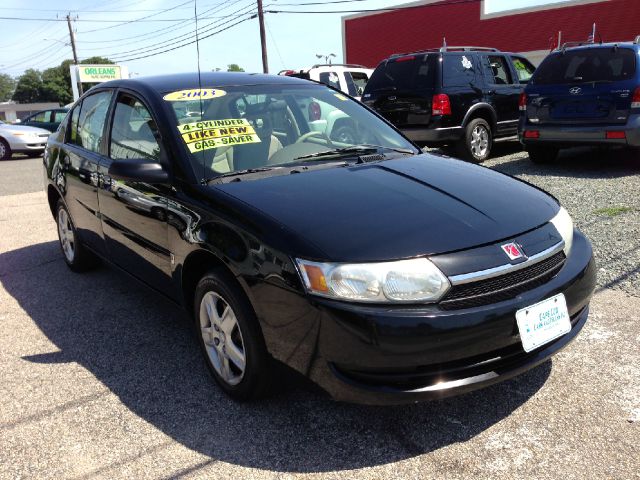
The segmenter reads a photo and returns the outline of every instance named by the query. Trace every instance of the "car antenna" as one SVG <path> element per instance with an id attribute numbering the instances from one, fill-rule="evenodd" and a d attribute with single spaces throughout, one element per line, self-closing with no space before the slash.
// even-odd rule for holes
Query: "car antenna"
<path id="1" fill-rule="evenodd" d="M 198 27 L 197 4 L 197 0 L 194 0 L 195 33 L 197 56 L 198 84 L 198 96 L 200 108 L 200 121 L 202 121 L 204 114 L 203 110 L 202 93 L 202 89 L 201 72 L 200 61 L 199 38 Z M 206 183 L 205 179 L 206 177 L 204 157 L 204 150 L 200 149 L 199 153 L 202 166 L 202 172 L 201 183 L 205 184 Z M 203 130 L 201 123 L 201 131 Z"/>

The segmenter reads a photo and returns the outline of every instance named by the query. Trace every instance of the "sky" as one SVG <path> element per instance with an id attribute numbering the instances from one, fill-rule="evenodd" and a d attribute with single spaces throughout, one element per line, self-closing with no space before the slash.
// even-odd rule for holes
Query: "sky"
<path id="1" fill-rule="evenodd" d="M 53 19 L 64 19 L 68 11 L 72 14 L 79 60 L 96 55 L 107 57 L 127 66 L 132 74 L 139 76 L 198 70 L 196 43 L 147 58 L 135 58 L 155 53 L 190 40 L 194 32 L 194 0 L 0 0 L 0 17 L 21 17 L 29 20 L 0 19 L 2 30 L 0 37 L 0 72 L 18 76 L 27 68 L 46 69 L 72 57 L 67 21 L 46 21 Z M 256 0 L 195 0 L 197 6 L 201 71 L 208 71 L 218 68 L 225 70 L 230 63 L 238 64 L 247 71 L 262 71 L 258 19 L 248 19 L 255 10 Z M 341 13 L 311 14 L 265 13 L 269 67 L 272 74 L 284 69 L 299 69 L 318 62 L 316 55 L 335 54 L 334 63 L 342 62 Z M 266 12 L 271 9 L 316 11 L 373 9 L 399 5 L 407 2 L 384 0 L 360 0 L 331 4 L 317 0 L 263 0 Z M 560 3 L 565 0 L 485 0 L 485 13 L 494 13 L 511 9 L 551 3 Z M 211 35 L 224 28 L 228 30 Z M 319 4 L 301 6 L 305 3 Z"/>

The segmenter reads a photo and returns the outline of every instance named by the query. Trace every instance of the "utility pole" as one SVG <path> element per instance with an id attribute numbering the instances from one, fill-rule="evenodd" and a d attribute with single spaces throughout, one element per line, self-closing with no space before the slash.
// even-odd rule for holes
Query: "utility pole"
<path id="1" fill-rule="evenodd" d="M 75 42 L 75 38 L 71 23 L 71 18 L 69 13 L 66 17 L 68 25 L 69 32 L 70 38 L 70 42 L 72 49 L 73 53 L 74 63 L 77 67 L 78 63 L 78 60 Z M 81 95 L 83 94 L 82 83 L 78 81 L 79 94 Z M 76 81 L 74 78 L 73 81 Z M 77 70 L 76 73 L 77 75 Z"/>
<path id="2" fill-rule="evenodd" d="M 266 45 L 265 29 L 264 20 L 264 16 L 262 0 L 257 0 L 258 15 L 260 32 L 263 69 L 263 73 L 268 73 L 268 63 Z"/>

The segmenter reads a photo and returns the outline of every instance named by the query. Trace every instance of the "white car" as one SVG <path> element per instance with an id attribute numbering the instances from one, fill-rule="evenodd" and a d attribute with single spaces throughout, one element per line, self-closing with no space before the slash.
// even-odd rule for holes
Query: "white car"
<path id="1" fill-rule="evenodd" d="M 51 133 L 47 130 L 40 128 L 26 126 L 6 124 L 0 120 L 0 160 L 10 159 L 13 153 L 23 153 L 33 157 L 42 155 L 48 138 Z"/>
<path id="2" fill-rule="evenodd" d="M 373 70 L 360 65 L 344 64 L 324 64 L 315 66 L 300 70 L 282 70 L 279 75 L 293 76 L 299 78 L 315 80 L 340 90 L 359 100 L 364 90 L 365 86 L 372 74 Z"/>

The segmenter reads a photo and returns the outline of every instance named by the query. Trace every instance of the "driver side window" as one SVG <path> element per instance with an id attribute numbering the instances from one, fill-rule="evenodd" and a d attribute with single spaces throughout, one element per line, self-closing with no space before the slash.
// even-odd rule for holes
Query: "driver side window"
<path id="1" fill-rule="evenodd" d="M 124 93 L 117 101 L 114 113 L 111 134 L 109 154 L 112 159 L 120 159 L 141 158 L 158 161 L 160 157 L 160 145 L 158 141 L 159 137 L 156 124 L 146 107 L 138 100 Z"/>

